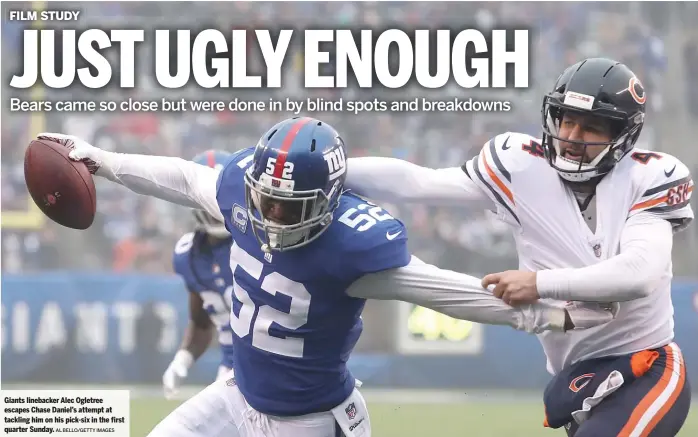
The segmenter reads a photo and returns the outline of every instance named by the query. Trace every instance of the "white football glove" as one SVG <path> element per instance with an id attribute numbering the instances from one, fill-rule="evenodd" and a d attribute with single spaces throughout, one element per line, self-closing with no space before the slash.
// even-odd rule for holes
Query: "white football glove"
<path id="1" fill-rule="evenodd" d="M 107 153 L 106 151 L 102 150 L 75 136 L 58 133 L 40 133 L 37 137 L 40 139 L 47 139 L 56 141 L 64 145 L 70 150 L 69 157 L 76 161 L 83 161 L 87 166 L 91 174 L 97 174 L 97 172 L 102 166 Z M 97 175 L 102 176 L 102 174 Z"/>
<path id="2" fill-rule="evenodd" d="M 574 329 L 586 329 L 605 324 L 613 320 L 616 316 L 620 308 L 619 303 L 573 302 L 569 302 L 564 308 L 569 315 L 570 319 L 574 325 Z"/>
<path id="3" fill-rule="evenodd" d="M 172 400 L 178 394 L 181 383 L 188 377 L 188 371 L 194 362 L 194 358 L 190 352 L 186 350 L 179 350 L 164 373 L 162 379 L 165 399 Z"/>

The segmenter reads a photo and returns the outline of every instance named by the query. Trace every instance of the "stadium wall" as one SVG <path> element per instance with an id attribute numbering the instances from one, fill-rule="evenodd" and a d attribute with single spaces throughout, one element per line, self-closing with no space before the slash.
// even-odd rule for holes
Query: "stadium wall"
<path id="1" fill-rule="evenodd" d="M 3 383 L 13 383 L 158 384 L 162 374 L 178 347 L 188 316 L 186 293 L 179 279 L 173 276 L 118 275 L 67 272 L 33 275 L 2 275 L 2 358 L 1 374 Z M 380 353 L 354 353 L 349 363 L 354 374 L 369 386 L 391 388 L 466 389 L 540 389 L 550 377 L 545 370 L 545 358 L 535 337 L 503 327 L 477 326 L 477 347 L 464 348 L 462 353 L 400 353 L 394 349 Z M 677 279 L 673 286 L 677 341 L 683 350 L 694 391 L 698 385 L 698 343 L 695 339 L 698 328 L 698 280 Z M 214 377 L 220 356 L 213 346 L 200 360 L 192 371 L 188 383 L 205 385 Z M 379 315 L 373 312 L 365 321 L 364 337 L 385 333 L 383 323 L 371 323 Z M 391 318 L 396 341 L 407 329 L 406 319 L 396 316 Z"/>

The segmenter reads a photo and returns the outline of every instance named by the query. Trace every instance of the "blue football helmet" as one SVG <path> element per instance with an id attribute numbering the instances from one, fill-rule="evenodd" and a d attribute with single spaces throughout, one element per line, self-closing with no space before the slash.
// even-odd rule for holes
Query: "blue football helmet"
<path id="1" fill-rule="evenodd" d="M 318 238 L 332 222 L 333 212 L 338 205 L 346 177 L 347 165 L 344 143 L 338 132 L 331 126 L 317 119 L 306 117 L 295 117 L 276 124 L 260 138 L 255 150 L 252 166 L 245 172 L 246 202 L 249 216 L 254 234 L 265 252 L 283 251 L 304 246 Z"/>
<path id="2" fill-rule="evenodd" d="M 217 238 L 225 238 L 231 236 L 226 228 L 224 223 L 220 221 L 204 210 L 194 208 L 193 212 L 195 223 L 195 230 L 202 232 Z M 222 170 L 226 163 L 232 158 L 233 154 L 219 150 L 207 150 L 195 156 L 192 161 L 209 167 Z"/>

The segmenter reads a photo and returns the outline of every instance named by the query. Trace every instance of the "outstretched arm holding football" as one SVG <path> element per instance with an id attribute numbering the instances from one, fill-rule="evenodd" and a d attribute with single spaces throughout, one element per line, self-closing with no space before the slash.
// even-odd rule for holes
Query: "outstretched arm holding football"
<path id="1" fill-rule="evenodd" d="M 56 138 L 67 143 L 72 142 L 70 158 L 76 161 L 86 161 L 91 173 L 120 184 L 137 193 L 155 197 L 187 207 L 202 209 L 222 221 L 222 216 L 216 200 L 216 187 L 219 170 L 199 165 L 193 162 L 173 157 L 114 153 L 99 149 L 76 137 L 57 133 L 41 133 L 38 138 Z"/>

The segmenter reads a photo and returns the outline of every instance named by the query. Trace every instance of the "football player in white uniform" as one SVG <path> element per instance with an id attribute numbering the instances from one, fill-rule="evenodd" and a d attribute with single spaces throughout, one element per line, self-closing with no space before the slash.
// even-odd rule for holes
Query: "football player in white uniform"
<path id="1" fill-rule="evenodd" d="M 570 437 L 640 436 L 675 436 L 688 414 L 691 396 L 681 352 L 674 339 L 671 291 L 673 234 L 685 228 L 694 218 L 689 203 L 694 184 L 685 164 L 668 154 L 633 148 L 644 125 L 646 93 L 640 81 L 628 67 L 611 59 L 595 58 L 582 61 L 566 69 L 544 99 L 542 110 L 543 139 L 511 132 L 498 135 L 486 143 L 478 155 L 460 167 L 438 169 L 424 168 L 399 159 L 371 157 L 351 159 L 347 188 L 372 199 L 394 203 L 415 202 L 431 205 L 468 206 L 481 202 L 513 229 L 519 258 L 519 270 L 490 274 L 483 279 L 484 286 L 494 286 L 494 293 L 508 303 L 518 305 L 542 299 L 549 302 L 620 302 L 620 313 L 613 322 L 584 331 L 562 334 L 550 332 L 538 334 L 548 360 L 548 370 L 555 376 L 545 392 L 547 427 L 566 427 Z"/>

